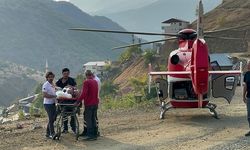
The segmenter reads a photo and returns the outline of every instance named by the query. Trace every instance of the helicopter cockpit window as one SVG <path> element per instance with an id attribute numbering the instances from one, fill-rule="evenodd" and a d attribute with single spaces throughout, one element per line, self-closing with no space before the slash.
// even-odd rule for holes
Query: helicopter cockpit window
<path id="1" fill-rule="evenodd" d="M 224 85 L 226 89 L 231 90 L 235 89 L 234 88 L 235 81 L 235 77 L 231 76 L 225 78 L 225 83 L 224 81 L 225 85 Z"/>
<path id="2" fill-rule="evenodd" d="M 176 89 L 174 90 L 174 94 L 176 99 L 183 100 L 188 98 L 187 92 L 185 88 L 180 88 L 182 89 Z"/>
<path id="3" fill-rule="evenodd" d="M 193 32 L 189 33 L 179 33 L 178 37 L 183 40 L 193 40 L 197 38 L 197 33 L 196 32 Z"/>

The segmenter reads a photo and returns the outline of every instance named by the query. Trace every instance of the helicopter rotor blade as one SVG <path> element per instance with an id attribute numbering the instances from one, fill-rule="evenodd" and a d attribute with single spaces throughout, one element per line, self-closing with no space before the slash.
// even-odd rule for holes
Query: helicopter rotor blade
<path id="1" fill-rule="evenodd" d="M 219 32 L 223 31 L 232 30 L 240 28 L 244 28 L 245 27 L 250 26 L 250 24 L 246 24 L 246 25 L 231 27 L 222 29 L 220 29 L 212 31 L 205 31 L 204 33 L 206 34 Z"/>
<path id="2" fill-rule="evenodd" d="M 82 28 L 71 28 L 68 30 L 82 31 L 97 32 L 113 33 L 118 33 L 127 34 L 131 34 L 146 35 L 151 35 L 166 36 L 177 36 L 177 34 L 171 33 L 162 33 L 146 32 L 131 32 L 127 31 L 111 30 L 96 29 Z"/>
<path id="3" fill-rule="evenodd" d="M 209 36 L 206 35 L 203 37 L 208 38 L 213 38 L 218 39 L 231 40 L 243 40 L 243 38 L 239 38 L 227 37 L 223 37 Z"/>
<path id="4" fill-rule="evenodd" d="M 166 38 L 161 40 L 157 40 L 153 41 L 140 43 L 127 45 L 116 47 L 112 48 L 112 50 L 126 48 L 128 47 L 139 46 L 148 44 L 160 42 L 171 40 L 174 40 L 178 38 L 176 37 L 172 37 L 170 38 Z"/>

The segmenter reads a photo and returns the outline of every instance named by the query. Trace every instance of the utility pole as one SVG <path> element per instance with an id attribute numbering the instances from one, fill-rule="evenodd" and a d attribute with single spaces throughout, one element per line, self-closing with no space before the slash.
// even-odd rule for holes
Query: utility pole
<path id="1" fill-rule="evenodd" d="M 141 44 L 142 40 L 141 38 L 138 38 L 138 43 Z M 141 48 L 141 45 L 139 45 L 139 48 Z"/>

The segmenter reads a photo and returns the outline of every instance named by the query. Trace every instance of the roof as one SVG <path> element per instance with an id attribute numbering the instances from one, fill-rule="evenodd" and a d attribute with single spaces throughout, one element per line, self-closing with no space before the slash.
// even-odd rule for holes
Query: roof
<path id="1" fill-rule="evenodd" d="M 33 101 L 38 95 L 39 94 L 35 94 L 35 95 L 24 98 L 19 100 L 19 103 L 29 103 Z"/>
<path id="2" fill-rule="evenodd" d="M 233 66 L 233 64 L 230 58 L 231 58 L 228 54 L 224 53 L 219 53 L 221 54 L 216 53 L 218 54 L 210 54 L 210 62 L 217 61 L 220 67 L 221 66 Z"/>
<path id="3" fill-rule="evenodd" d="M 105 66 L 107 63 L 104 61 L 98 61 L 94 62 L 89 62 L 83 65 L 86 66 Z"/>
<path id="4" fill-rule="evenodd" d="M 188 23 L 190 22 L 183 20 L 174 18 L 170 18 L 172 19 L 169 19 L 165 21 L 161 22 L 163 23 L 167 23 L 166 24 L 171 23 L 175 23 L 178 22 L 176 23 L 180 22 L 184 22 Z"/>

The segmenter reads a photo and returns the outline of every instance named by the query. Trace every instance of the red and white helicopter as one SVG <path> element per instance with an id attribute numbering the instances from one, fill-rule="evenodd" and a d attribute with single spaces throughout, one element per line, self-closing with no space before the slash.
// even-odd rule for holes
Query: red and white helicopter
<path id="1" fill-rule="evenodd" d="M 205 38 L 235 39 L 239 40 L 239 38 L 217 37 L 203 35 L 207 33 L 219 32 L 243 27 L 245 26 L 235 27 L 213 31 L 203 32 L 203 7 L 202 0 L 200 0 L 198 6 L 197 31 L 190 29 L 186 29 L 182 30 L 177 34 L 141 32 L 131 32 L 111 30 L 92 29 L 80 28 L 73 28 L 69 30 L 83 31 L 100 32 L 116 33 L 131 34 L 152 35 L 175 36 L 173 37 L 167 38 L 160 40 L 129 45 L 113 48 L 116 49 L 123 48 L 132 46 L 136 46 L 153 43 L 177 39 L 179 40 L 179 48 L 171 52 L 168 61 L 167 72 L 154 72 L 149 66 L 149 85 L 151 84 L 153 75 L 158 77 L 154 80 L 157 86 L 158 97 L 161 102 L 161 109 L 160 118 L 163 119 L 165 112 L 171 108 L 207 108 L 214 117 L 218 118 L 217 112 L 215 111 L 216 105 L 210 102 L 210 95 L 216 98 L 223 97 L 230 103 L 234 95 L 239 77 L 242 73 L 242 64 L 239 70 L 221 71 L 213 70 L 214 67 L 209 58 L 209 52 L 207 44 L 204 39 Z"/>

